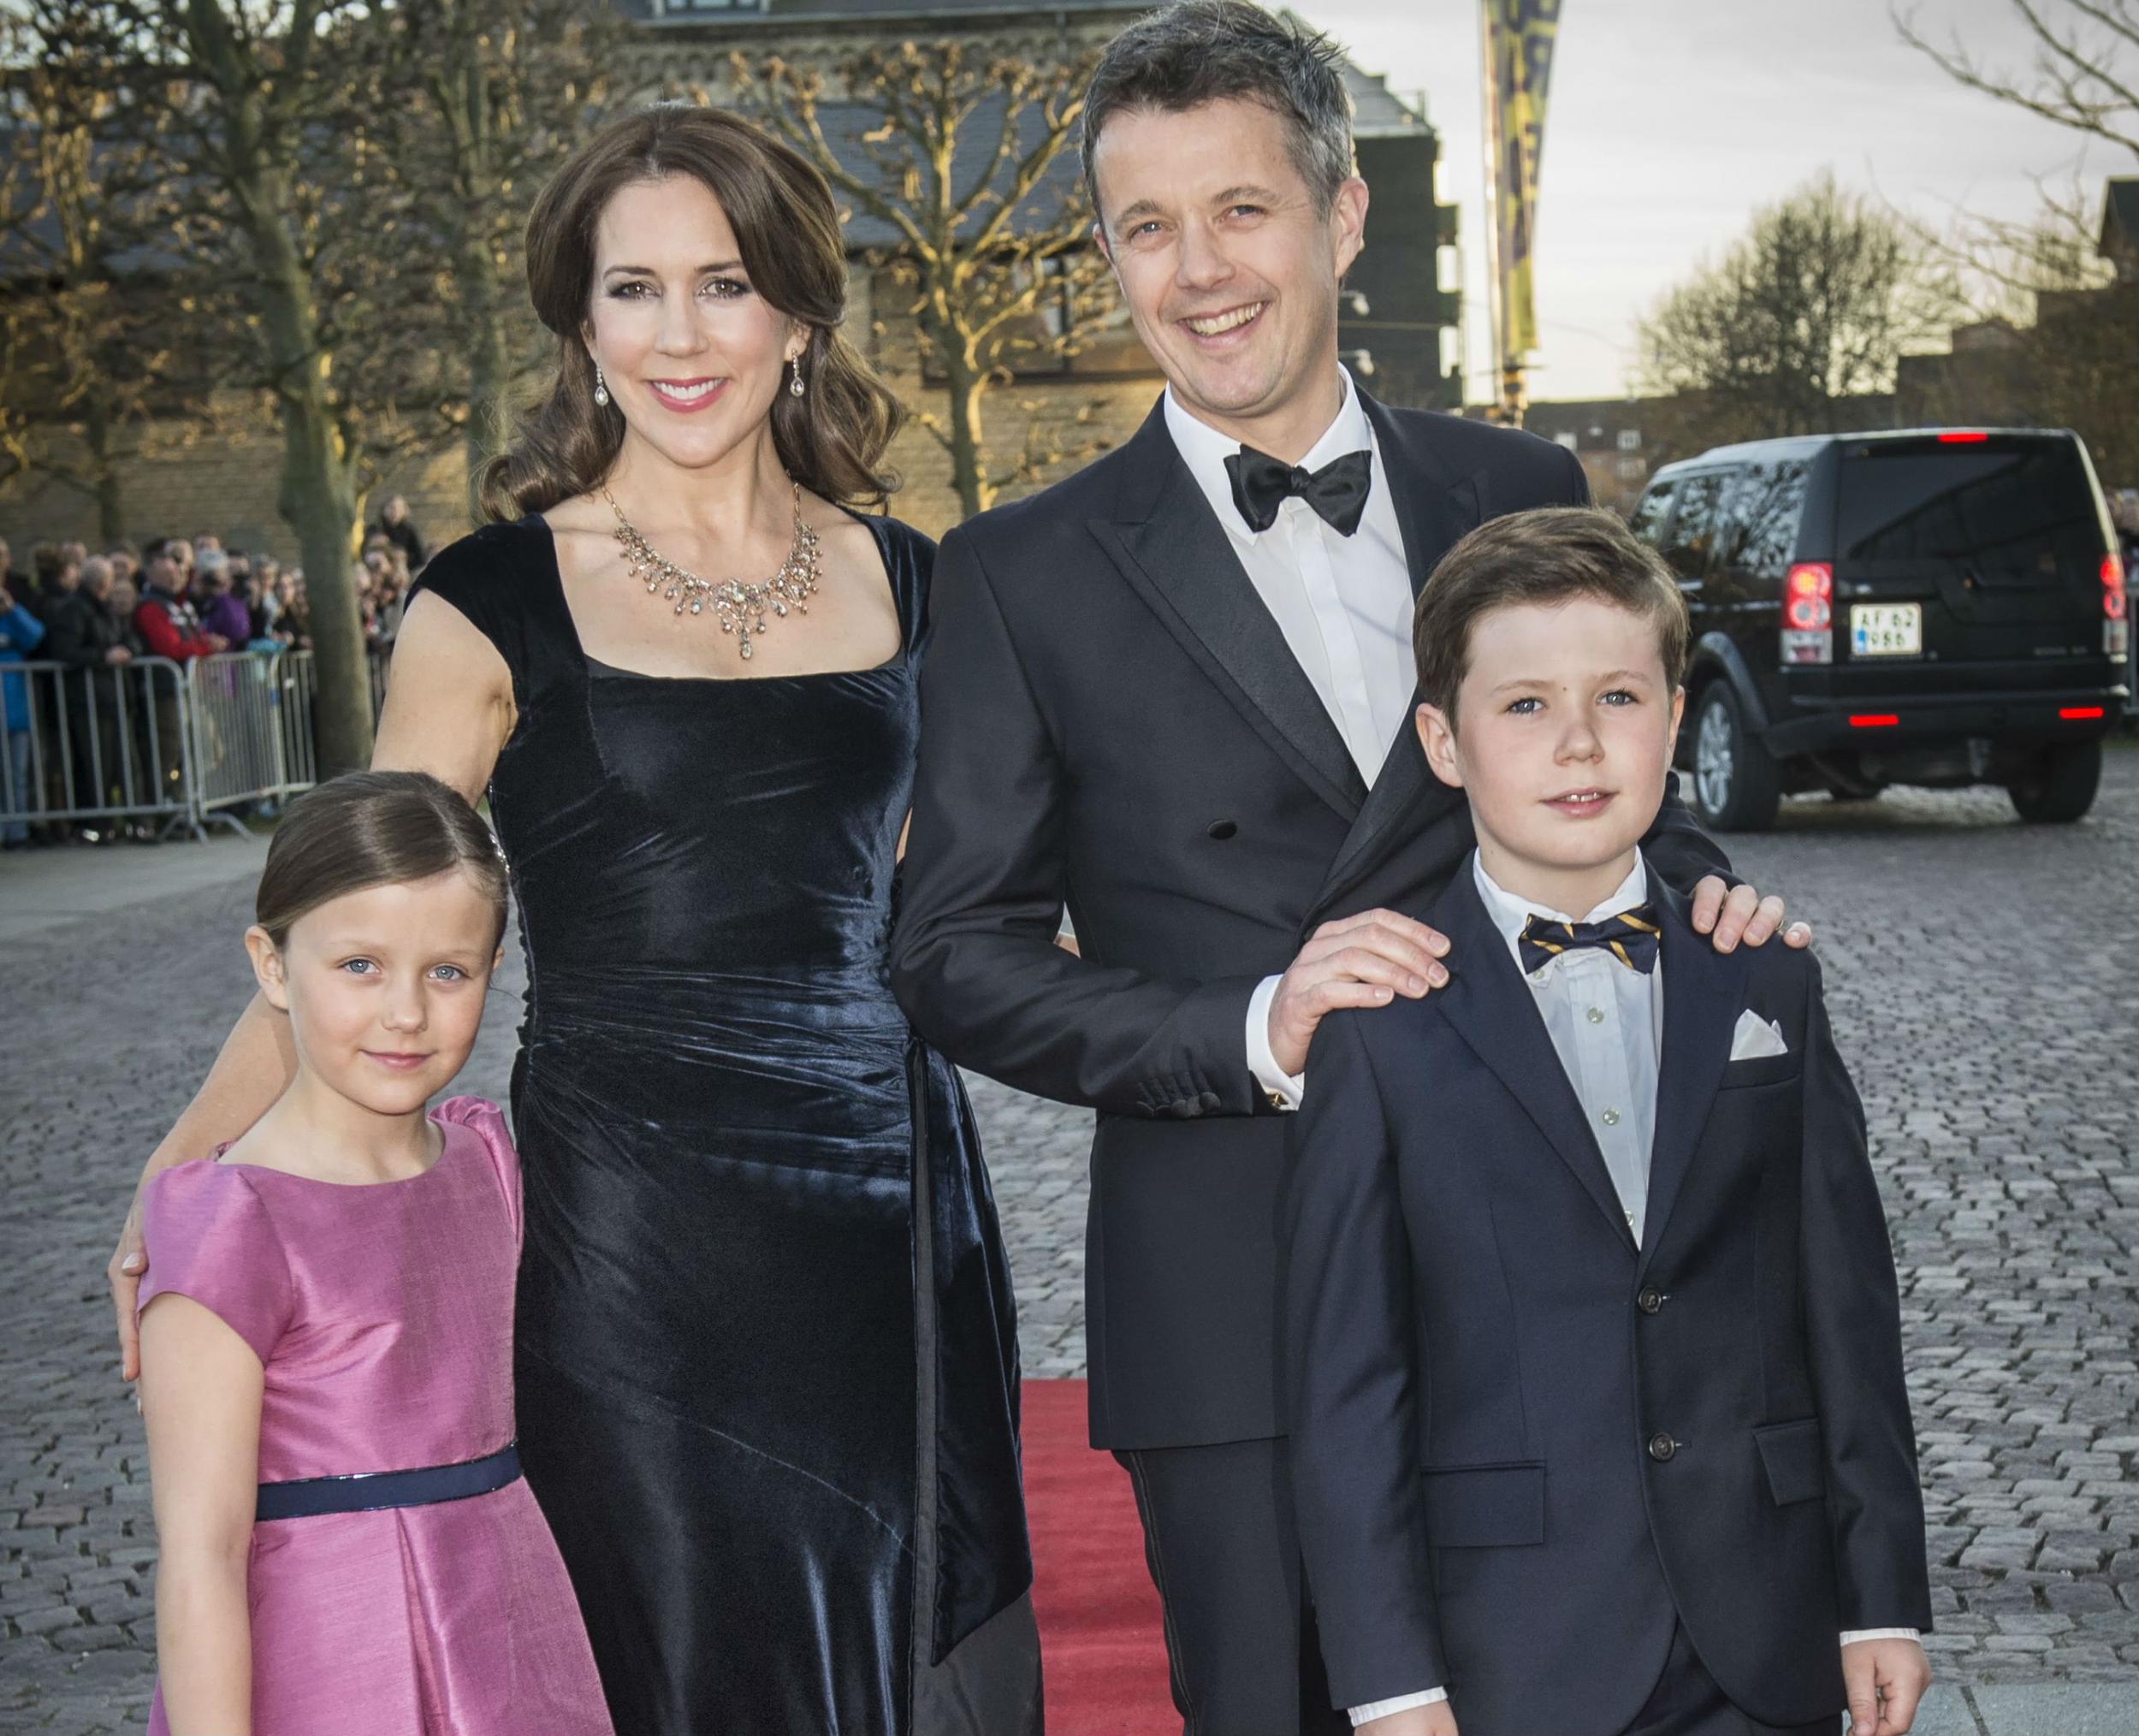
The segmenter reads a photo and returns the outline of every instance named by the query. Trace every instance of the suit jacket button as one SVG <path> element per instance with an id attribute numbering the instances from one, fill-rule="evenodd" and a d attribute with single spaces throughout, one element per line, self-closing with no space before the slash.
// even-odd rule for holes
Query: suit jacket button
<path id="1" fill-rule="evenodd" d="M 1206 829 L 1208 837 L 1214 840 L 1222 841 L 1229 840 L 1236 835 L 1238 829 L 1236 822 L 1229 820 L 1222 820 L 1212 822 Z"/>
<path id="2" fill-rule="evenodd" d="M 1665 1462 L 1673 1459 L 1680 1445 L 1668 1433 L 1658 1433 L 1650 1438 L 1647 1445 L 1647 1453 L 1656 1462 Z"/>
<path id="3" fill-rule="evenodd" d="M 1637 1296 L 1637 1306 L 1643 1313 L 1652 1316 L 1659 1312 L 1665 1299 L 1662 1294 L 1653 1288 L 1644 1288 Z"/>

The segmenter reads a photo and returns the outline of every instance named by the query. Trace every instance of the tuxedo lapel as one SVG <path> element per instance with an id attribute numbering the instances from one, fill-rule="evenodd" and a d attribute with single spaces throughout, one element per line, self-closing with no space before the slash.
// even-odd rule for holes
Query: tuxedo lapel
<path id="1" fill-rule="evenodd" d="M 1452 980 L 1431 996 L 1444 1017 L 1484 1065 L 1496 1075 L 1606 1218 L 1630 1253 L 1634 1252 L 1632 1237 L 1607 1166 L 1545 1028 L 1532 995 L 1484 907 L 1467 860 L 1426 918 L 1452 942 L 1447 961 Z"/>
<path id="2" fill-rule="evenodd" d="M 1663 1022 L 1656 1117 L 1650 1168 L 1642 1262 L 1644 1270 L 1659 1245 L 1727 1066 L 1738 1013 L 1743 1010 L 1747 959 L 1743 951 L 1717 953 L 1710 939 L 1692 929 L 1685 901 L 1651 872 L 1650 884 L 1662 927 L 1657 969 L 1662 974 Z"/>
<path id="3" fill-rule="evenodd" d="M 1366 788 L 1338 729 L 1253 586 L 1165 429 L 1162 400 L 1123 453 L 1125 479 L 1115 519 L 1091 521 L 1090 527 L 1126 578 L 1189 653 L 1319 795 L 1348 820 L 1358 814 Z"/>
<path id="4" fill-rule="evenodd" d="M 1361 389 L 1359 396 L 1372 427 L 1395 509 L 1414 599 L 1441 557 L 1463 536 L 1481 523 L 1488 509 L 1486 472 L 1460 475 L 1437 454 L 1414 424 L 1400 419 Z"/>
<path id="5" fill-rule="evenodd" d="M 1360 399 L 1371 422 L 1398 521 L 1413 597 L 1446 551 L 1480 522 L 1485 502 L 1485 475 L 1459 476 L 1446 465 L 1421 435 L 1361 390 Z M 1411 720 L 1421 696 L 1414 690 L 1410 706 L 1317 900 L 1318 910 L 1334 901 L 1372 864 L 1389 835 L 1407 816 L 1419 822 L 1422 802 L 1445 805 L 1457 798 L 1433 780 Z"/>

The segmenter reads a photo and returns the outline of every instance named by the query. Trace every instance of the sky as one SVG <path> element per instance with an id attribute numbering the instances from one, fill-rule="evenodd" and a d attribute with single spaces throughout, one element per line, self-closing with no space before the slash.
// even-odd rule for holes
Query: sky
<path id="1" fill-rule="evenodd" d="M 1946 228 L 1958 211 L 2023 217 L 2040 207 L 2039 181 L 2064 188 L 2079 173 L 2095 198 L 2106 174 L 2139 174 L 2139 161 L 1963 88 L 1898 38 L 1885 0 L 1564 0 L 1544 149 L 1536 265 L 1541 345 L 1529 382 L 1532 399 L 1603 398 L 1626 391 L 1636 359 L 1636 322 L 1672 284 L 1727 248 L 1756 212 L 1829 167 L 1840 182 Z M 1358 63 L 1405 96 L 1420 92 L 1443 142 L 1443 196 L 1460 205 L 1467 332 L 1466 389 L 1472 401 L 1490 397 L 1477 0 L 1292 0 L 1293 9 L 1343 41 Z M 1903 0 L 1935 41 L 1955 31 L 1993 64 L 2025 72 L 2032 46 L 2010 0 Z"/>

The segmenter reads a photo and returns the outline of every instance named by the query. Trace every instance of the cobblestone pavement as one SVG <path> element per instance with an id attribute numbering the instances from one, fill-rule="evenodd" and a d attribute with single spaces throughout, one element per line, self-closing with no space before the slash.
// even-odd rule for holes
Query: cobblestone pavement
<path id="1" fill-rule="evenodd" d="M 1741 871 L 1817 923 L 1834 1021 L 1866 1099 L 1904 1283 L 1905 1330 L 1927 1491 L 1940 1632 L 1929 1640 L 1946 1683 L 2098 1682 L 2053 1702 L 2009 1686 L 1947 1691 L 1918 1727 L 1995 1736 L 2139 1728 L 2117 1709 L 2139 1662 L 2139 750 L 2114 753 L 2102 802 L 2074 829 L 2022 829 L 1999 795 L 1899 792 L 1872 804 L 1791 803 L 1775 834 L 1732 843 Z M 203 888 L 0 948 L 0 1277 L 8 1303 L 0 1347 L 0 1728 L 76 1735 L 142 1727 L 151 1678 L 151 1533 L 139 1421 L 118 1381 L 100 1270 L 138 1160 L 196 1083 L 250 986 L 240 947 L 249 886 Z M 1081 1374 L 1081 1244 L 1087 1117 L 974 1081 L 1019 1291 L 1027 1374 Z M 509 970 L 464 1087 L 502 1097 L 520 980 Z"/>

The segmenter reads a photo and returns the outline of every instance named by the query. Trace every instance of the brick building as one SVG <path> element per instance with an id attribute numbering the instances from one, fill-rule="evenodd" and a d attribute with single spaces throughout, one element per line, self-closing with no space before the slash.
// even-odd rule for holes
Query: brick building
<path id="1" fill-rule="evenodd" d="M 1341 315 L 1340 345 L 1379 396 L 1395 404 L 1451 408 L 1460 405 L 1455 210 L 1438 196 L 1438 139 L 1418 102 L 1401 99 L 1378 77 L 1347 63 L 1360 169 L 1374 190 L 1366 249 L 1352 275 Z M 830 62 L 868 42 L 951 35 L 1001 44 L 1034 60 L 1072 55 L 1100 43 L 1149 8 L 1133 0 L 1054 0 L 1044 8 L 994 0 L 613 0 L 633 24 L 626 81 L 648 97 L 691 89 L 718 103 L 731 98 L 730 56 L 777 52 L 789 60 Z M 276 512 L 281 441 L 276 428 L 253 423 L 241 435 L 189 442 L 169 440 L 132 466 L 126 483 L 127 518 L 135 534 L 214 529 L 238 545 L 293 554 L 293 538 Z M 1027 447 L 1075 451 L 1115 445 L 1135 430 L 1158 394 L 1160 376 L 1125 324 L 1072 365 L 1034 369 L 988 394 L 985 410 L 988 448 L 999 457 Z M 862 217 L 849 223 L 854 271 L 849 331 L 910 406 L 933 408 L 939 394 L 921 370 L 918 337 L 895 296 L 862 256 L 892 239 Z M 468 526 L 465 468 L 457 448 L 382 480 L 372 498 L 399 491 L 434 544 Z M 910 426 L 891 455 L 904 480 L 897 510 L 923 529 L 939 533 L 959 515 L 946 453 L 927 431 Z M 87 534 L 95 522 L 86 501 L 69 489 L 30 477 L 0 488 L 0 532 L 21 547 L 42 537 Z M 827 124 L 836 121 L 836 92 L 827 98 Z M 1058 170 L 1074 182 L 1072 156 Z"/>
<path id="2" fill-rule="evenodd" d="M 1630 398 L 1590 400 L 1533 401 L 1526 407 L 1524 429 L 1573 451 L 1584 466 L 1594 502 L 1626 516 L 1636 504 L 1657 459 L 1652 424 L 1660 400 Z"/>

